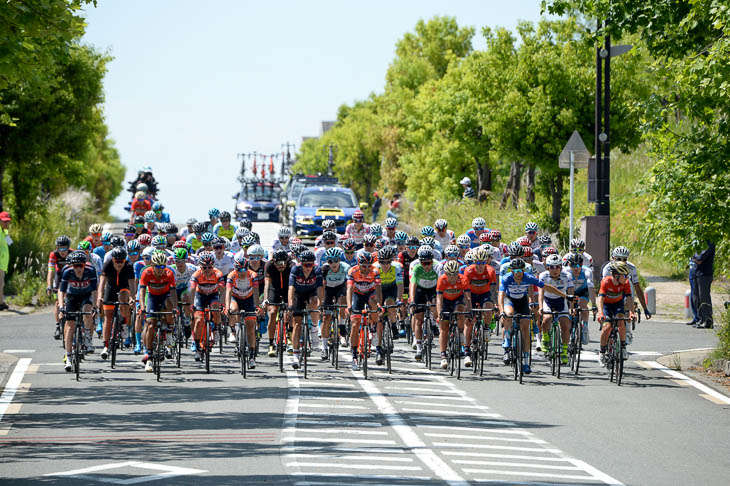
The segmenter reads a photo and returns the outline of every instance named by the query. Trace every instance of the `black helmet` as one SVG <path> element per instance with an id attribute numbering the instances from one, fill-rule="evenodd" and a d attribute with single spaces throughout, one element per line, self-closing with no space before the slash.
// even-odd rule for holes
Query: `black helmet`
<path id="1" fill-rule="evenodd" d="M 285 262 L 289 259 L 287 251 L 282 249 L 277 249 L 273 254 L 273 260 L 276 262 Z"/>
<path id="2" fill-rule="evenodd" d="M 299 261 L 303 263 L 306 262 L 315 262 L 315 254 L 310 250 L 306 249 L 299 254 Z"/>
<path id="3" fill-rule="evenodd" d="M 336 241 L 337 239 L 337 234 L 331 231 L 327 231 L 323 233 L 322 237 L 322 241 Z"/>
<path id="4" fill-rule="evenodd" d="M 381 260 L 392 260 L 394 257 L 394 253 L 395 253 L 392 247 L 390 246 L 386 246 L 384 247 L 378 251 L 378 259 Z"/>
<path id="5" fill-rule="evenodd" d="M 178 230 L 178 228 L 176 224 L 172 223 L 168 223 L 167 229 L 167 233 L 170 234 L 172 233 L 177 234 Z"/>
<path id="6" fill-rule="evenodd" d="M 60 235 L 56 240 L 55 244 L 59 247 L 69 247 L 71 243 L 71 242 L 69 237 L 65 235 Z"/>
<path id="7" fill-rule="evenodd" d="M 194 224 L 192 228 L 194 233 L 204 233 L 207 227 L 208 226 L 204 223 L 202 222 L 198 222 Z"/>
<path id="8" fill-rule="evenodd" d="M 127 253 L 125 249 L 118 247 L 111 249 L 111 255 L 112 259 L 117 260 L 125 260 L 127 256 Z"/>
<path id="9" fill-rule="evenodd" d="M 240 221 L 240 226 L 241 226 L 250 230 L 252 229 L 252 223 L 250 219 L 246 218 L 245 218 Z"/>
<path id="10" fill-rule="evenodd" d="M 134 225 L 127 225 L 125 228 L 125 234 L 128 233 L 135 233 L 136 231 L 136 229 Z"/>
<path id="11" fill-rule="evenodd" d="M 513 258 L 519 257 L 523 255 L 523 248 L 521 245 L 512 243 L 509 248 L 509 255 L 512 259 Z"/>
<path id="12" fill-rule="evenodd" d="M 406 244 L 409 246 L 418 246 L 421 244 L 420 243 L 417 237 L 413 236 L 409 236 L 406 241 Z"/>
<path id="13" fill-rule="evenodd" d="M 526 265 L 524 261 L 520 258 L 516 258 L 512 260 L 511 260 L 509 266 L 510 264 L 510 269 L 522 269 L 524 270 Z"/>
<path id="14" fill-rule="evenodd" d="M 140 224 L 140 223 L 144 224 L 145 222 L 145 220 L 143 216 L 136 216 L 134 219 L 134 223 L 136 224 Z"/>
<path id="15" fill-rule="evenodd" d="M 85 252 L 81 251 L 73 251 L 67 258 L 67 263 L 72 265 L 77 264 L 81 264 L 86 263 L 87 259 Z"/>
<path id="16" fill-rule="evenodd" d="M 431 261 L 433 258 L 433 251 L 429 248 L 420 248 L 418 251 L 417 255 L 419 260 L 426 261 Z"/>
<path id="17" fill-rule="evenodd" d="M 229 222 L 231 218 L 231 214 L 228 211 L 224 211 L 220 213 L 219 219 L 224 220 L 229 220 Z"/>
<path id="18" fill-rule="evenodd" d="M 110 243 L 112 247 L 117 248 L 122 248 L 126 246 L 126 242 L 125 241 L 122 237 L 116 235 L 111 238 Z"/>

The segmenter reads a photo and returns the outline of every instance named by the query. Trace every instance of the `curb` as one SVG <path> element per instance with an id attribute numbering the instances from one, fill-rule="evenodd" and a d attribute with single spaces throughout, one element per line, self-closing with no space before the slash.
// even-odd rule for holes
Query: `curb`
<path id="1" fill-rule="evenodd" d="M 3 311 L 0 311 L 0 318 L 15 317 L 31 314 L 43 314 L 52 312 L 54 306 L 45 306 L 39 307 L 27 306 L 19 308 L 14 308 Z"/>
<path id="2" fill-rule="evenodd" d="M 0 353 L 0 393 L 4 388 L 7 380 L 15 366 L 16 362 L 18 361 L 18 357 L 13 355 L 4 353 Z"/>
<path id="3" fill-rule="evenodd" d="M 700 351 L 689 351 L 669 354 L 658 357 L 655 361 L 670 369 L 678 371 L 705 385 L 722 394 L 727 396 L 730 392 L 727 387 L 717 383 L 714 379 L 703 372 L 690 369 L 696 367 L 703 368 L 705 359 L 709 357 L 713 350 L 702 350 Z M 730 376 L 730 362 L 723 360 L 723 369 L 726 376 Z"/>

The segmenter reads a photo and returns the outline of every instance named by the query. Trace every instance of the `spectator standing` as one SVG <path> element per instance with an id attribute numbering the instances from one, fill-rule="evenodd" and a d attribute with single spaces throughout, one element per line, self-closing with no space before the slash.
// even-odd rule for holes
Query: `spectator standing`
<path id="1" fill-rule="evenodd" d="M 377 192 L 373 193 L 374 200 L 372 206 L 372 222 L 375 223 L 377 219 L 382 203 L 382 200 Z"/>
<path id="2" fill-rule="evenodd" d="M 699 318 L 695 301 L 696 295 L 694 287 L 695 287 L 695 272 L 697 265 L 694 261 L 693 256 L 689 260 L 689 273 L 690 293 L 689 300 L 692 317 L 691 321 L 686 323 L 686 325 L 691 326 L 696 326 L 700 320 Z"/>
<path id="3" fill-rule="evenodd" d="M 697 266 L 694 273 L 694 287 L 692 291 L 699 320 L 695 327 L 700 328 L 712 328 L 713 324 L 711 294 L 711 285 L 713 280 L 715 249 L 715 244 L 709 240 L 705 240 L 708 246 L 704 251 L 694 254 L 693 258 L 694 262 Z"/>
<path id="4" fill-rule="evenodd" d="M 474 190 L 471 186 L 471 181 L 469 177 L 464 177 L 460 182 L 460 183 L 464 189 L 463 195 L 463 199 L 476 199 L 476 194 Z"/>
<path id="5" fill-rule="evenodd" d="M 398 219 L 398 213 L 400 210 L 400 198 L 399 200 L 400 195 L 399 193 L 395 193 L 389 204 L 389 209 L 387 212 L 387 217 L 392 218 Z"/>
<path id="6" fill-rule="evenodd" d="M 12 243 L 12 240 L 9 236 L 8 231 L 11 218 L 8 212 L 2 211 L 0 214 L 0 291 L 0 310 L 7 310 L 9 307 L 4 299 L 4 290 L 5 276 L 7 272 L 9 263 L 9 247 Z"/>

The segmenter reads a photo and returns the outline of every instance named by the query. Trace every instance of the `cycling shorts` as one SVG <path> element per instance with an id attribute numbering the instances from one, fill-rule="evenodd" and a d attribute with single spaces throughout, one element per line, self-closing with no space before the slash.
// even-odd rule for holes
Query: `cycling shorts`
<path id="1" fill-rule="evenodd" d="M 484 292 L 486 293 L 479 294 L 471 293 L 471 301 L 473 307 L 485 308 L 484 304 L 488 303 L 492 303 L 491 296 L 491 292 Z"/>
<path id="2" fill-rule="evenodd" d="M 176 292 L 177 296 L 179 302 L 183 300 L 183 296 L 189 294 L 189 287 L 185 287 L 183 288 L 176 288 Z"/>
<path id="3" fill-rule="evenodd" d="M 194 310 L 202 312 L 206 307 L 213 308 L 213 303 L 219 303 L 219 296 L 217 292 L 210 294 L 202 294 L 196 291 L 194 302 Z"/>
<path id="4" fill-rule="evenodd" d="M 388 286 L 382 286 L 382 296 L 383 304 L 387 299 L 391 299 L 394 301 L 398 300 L 398 294 L 397 289 L 398 291 L 397 285 L 392 285 Z"/>
<path id="5" fill-rule="evenodd" d="M 287 296 L 288 289 L 278 289 L 270 285 L 266 298 L 270 303 L 287 303 L 288 299 L 288 294 Z"/>
<path id="6" fill-rule="evenodd" d="M 450 313 L 455 311 L 457 306 L 464 304 L 464 299 L 463 295 L 457 299 L 451 300 L 444 298 L 442 307 L 441 311 L 445 313 Z"/>
<path id="7" fill-rule="evenodd" d="M 81 312 L 86 304 L 92 305 L 92 293 L 87 293 L 85 294 L 66 294 L 65 303 L 65 308 L 67 312 Z"/>
<path id="8" fill-rule="evenodd" d="M 256 309 L 255 306 L 253 295 L 243 299 L 236 296 L 232 294 L 232 299 L 236 302 L 239 312 L 255 312 Z M 247 316 L 244 318 L 253 320 L 256 317 L 251 316 Z"/>
<path id="9" fill-rule="evenodd" d="M 314 297 L 317 295 L 317 291 L 303 293 L 295 291 L 293 297 L 293 316 L 303 316 L 303 311 Z"/>
<path id="10" fill-rule="evenodd" d="M 121 301 L 117 299 L 123 298 L 119 294 L 122 292 L 126 292 L 127 299 L 130 294 L 130 290 L 127 288 L 120 288 L 115 286 L 107 285 L 105 288 L 103 296 L 103 304 L 106 306 L 111 306 L 113 309 L 113 302 Z"/>
<path id="11" fill-rule="evenodd" d="M 166 306 L 167 301 L 170 296 L 169 292 L 162 295 L 154 295 L 148 292 L 146 296 L 146 312 L 162 312 L 167 311 Z"/>
<path id="12" fill-rule="evenodd" d="M 436 288 L 423 288 L 416 286 L 414 298 L 413 303 L 420 305 L 424 305 L 436 298 Z"/>
<path id="13" fill-rule="evenodd" d="M 340 285 L 335 287 L 325 287 L 325 294 L 324 305 L 328 305 L 337 304 L 340 298 L 346 296 L 347 286 L 345 282 Z"/>
<path id="14" fill-rule="evenodd" d="M 586 301 L 589 301 L 589 294 L 588 287 L 586 287 L 581 290 L 575 292 L 575 296 Z"/>
<path id="15" fill-rule="evenodd" d="M 360 313 L 365 307 L 365 305 L 369 303 L 371 297 L 374 293 L 374 290 L 366 294 L 360 294 L 353 291 L 352 296 L 352 309 L 354 313 Z"/>
<path id="16" fill-rule="evenodd" d="M 529 301 L 528 297 L 524 296 L 520 298 L 511 298 L 505 295 L 504 300 L 504 306 L 505 308 L 509 307 L 513 309 L 514 314 L 528 315 L 530 314 Z"/>
<path id="17" fill-rule="evenodd" d="M 609 317 L 614 317 L 620 314 L 625 314 L 625 310 L 623 301 L 616 303 L 604 303 L 603 308 L 603 314 Z"/>
<path id="18" fill-rule="evenodd" d="M 543 308 L 542 310 L 546 312 L 557 313 L 560 317 L 569 315 L 567 304 L 565 298 L 558 298 L 554 299 L 545 297 L 543 303 Z"/>

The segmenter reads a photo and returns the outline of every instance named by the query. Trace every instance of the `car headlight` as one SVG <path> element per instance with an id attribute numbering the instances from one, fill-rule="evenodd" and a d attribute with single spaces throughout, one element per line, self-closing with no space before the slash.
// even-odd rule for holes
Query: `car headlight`
<path id="1" fill-rule="evenodd" d="M 238 204 L 237 207 L 240 211 L 249 211 L 253 208 L 252 207 L 251 205 L 247 203 L 242 202 Z"/>
<path id="2" fill-rule="evenodd" d="M 314 224 L 314 222 L 311 216 L 296 216 L 296 222 L 299 224 Z"/>

